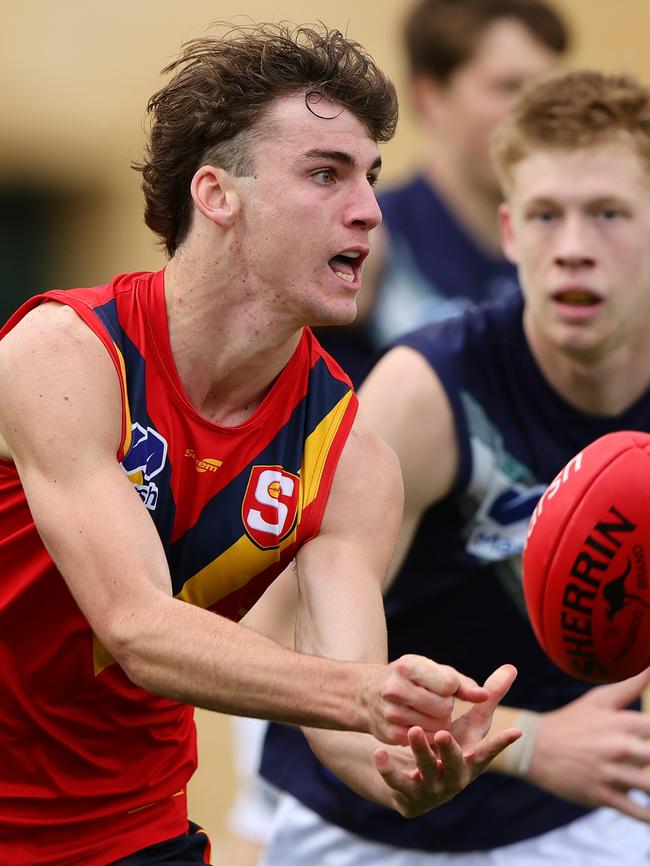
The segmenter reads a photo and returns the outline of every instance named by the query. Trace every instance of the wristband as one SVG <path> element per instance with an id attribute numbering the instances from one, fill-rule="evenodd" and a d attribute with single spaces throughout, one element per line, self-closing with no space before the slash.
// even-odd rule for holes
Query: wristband
<path id="1" fill-rule="evenodd" d="M 503 770 L 506 774 L 526 779 L 534 752 L 540 727 L 543 720 L 543 714 L 527 710 L 521 710 L 513 722 L 513 726 L 522 730 L 522 736 L 514 743 L 508 747 L 504 754 Z"/>

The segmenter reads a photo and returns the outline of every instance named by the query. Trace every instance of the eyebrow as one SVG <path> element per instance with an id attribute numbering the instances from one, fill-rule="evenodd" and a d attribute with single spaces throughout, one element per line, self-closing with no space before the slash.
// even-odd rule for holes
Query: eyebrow
<path id="1" fill-rule="evenodd" d="M 609 205 L 617 205 L 621 206 L 626 204 L 626 200 L 621 196 L 614 193 L 606 193 L 604 194 L 598 194 L 588 197 L 582 203 L 592 207 L 601 207 Z M 558 202 L 562 204 L 558 197 L 541 195 L 533 198 L 525 203 L 525 207 L 554 207 L 558 206 Z"/>
<path id="2" fill-rule="evenodd" d="M 308 159 L 322 159 L 334 161 L 349 167 L 355 167 L 357 163 L 356 159 L 349 153 L 344 151 L 332 150 L 311 149 L 302 155 Z M 379 154 L 368 170 L 380 169 L 382 165 L 382 160 Z"/>

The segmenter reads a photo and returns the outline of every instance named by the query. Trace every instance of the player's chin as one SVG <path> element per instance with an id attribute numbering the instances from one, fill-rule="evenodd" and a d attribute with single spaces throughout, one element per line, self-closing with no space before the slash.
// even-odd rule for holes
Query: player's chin
<path id="1" fill-rule="evenodd" d="M 356 320 L 357 314 L 357 310 L 356 299 L 348 298 L 334 301 L 325 308 L 318 311 L 316 315 L 317 320 L 312 324 L 324 327 L 336 327 L 350 325 Z"/>

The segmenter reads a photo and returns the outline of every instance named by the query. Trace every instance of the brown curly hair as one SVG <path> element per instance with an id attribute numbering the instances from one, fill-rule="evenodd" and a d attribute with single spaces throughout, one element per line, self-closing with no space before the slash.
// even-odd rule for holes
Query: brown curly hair
<path id="1" fill-rule="evenodd" d="M 263 131 L 261 121 L 270 102 L 283 95 L 304 92 L 308 108 L 316 114 L 318 98 L 325 98 L 348 110 L 366 125 L 375 141 L 387 141 L 394 135 L 398 113 L 395 87 L 359 44 L 319 24 L 319 29 L 282 23 L 233 27 L 220 37 L 208 36 L 185 43 L 178 58 L 163 70 L 163 74 L 174 73 L 169 83 L 151 97 L 146 110 L 150 118 L 150 131 L 144 161 L 133 165 L 143 176 L 142 185 L 145 198 L 145 222 L 158 236 L 171 257 L 188 232 L 192 212 L 189 182 L 202 164 L 215 164 L 241 177 L 253 172 L 251 144 Z"/>
<path id="2" fill-rule="evenodd" d="M 492 159 L 504 191 L 511 189 L 513 166 L 535 150 L 544 149 L 569 150 L 605 143 L 623 135 L 635 144 L 641 157 L 650 169 L 650 89 L 627 76 L 612 75 L 590 70 L 580 70 L 554 74 L 539 82 L 533 83 L 523 90 L 512 109 L 494 132 L 491 147 Z"/>

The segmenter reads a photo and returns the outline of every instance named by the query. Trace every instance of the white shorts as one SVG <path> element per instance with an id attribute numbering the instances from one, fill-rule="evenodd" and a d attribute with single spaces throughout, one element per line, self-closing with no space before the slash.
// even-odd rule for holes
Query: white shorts
<path id="1" fill-rule="evenodd" d="M 366 840 L 324 820 L 290 796 L 283 795 L 273 825 L 266 855 L 259 866 L 647 866 L 650 862 L 650 826 L 609 809 L 599 809 L 570 823 L 534 838 L 488 851 L 453 853 L 433 853 L 402 849 Z"/>
<path id="2" fill-rule="evenodd" d="M 236 796 L 227 816 L 227 826 L 232 834 L 254 843 L 266 844 L 279 798 L 279 792 L 261 777 L 258 772 L 264 738 L 268 722 L 244 717 L 231 717 L 235 768 L 237 780 L 237 789 Z"/>

